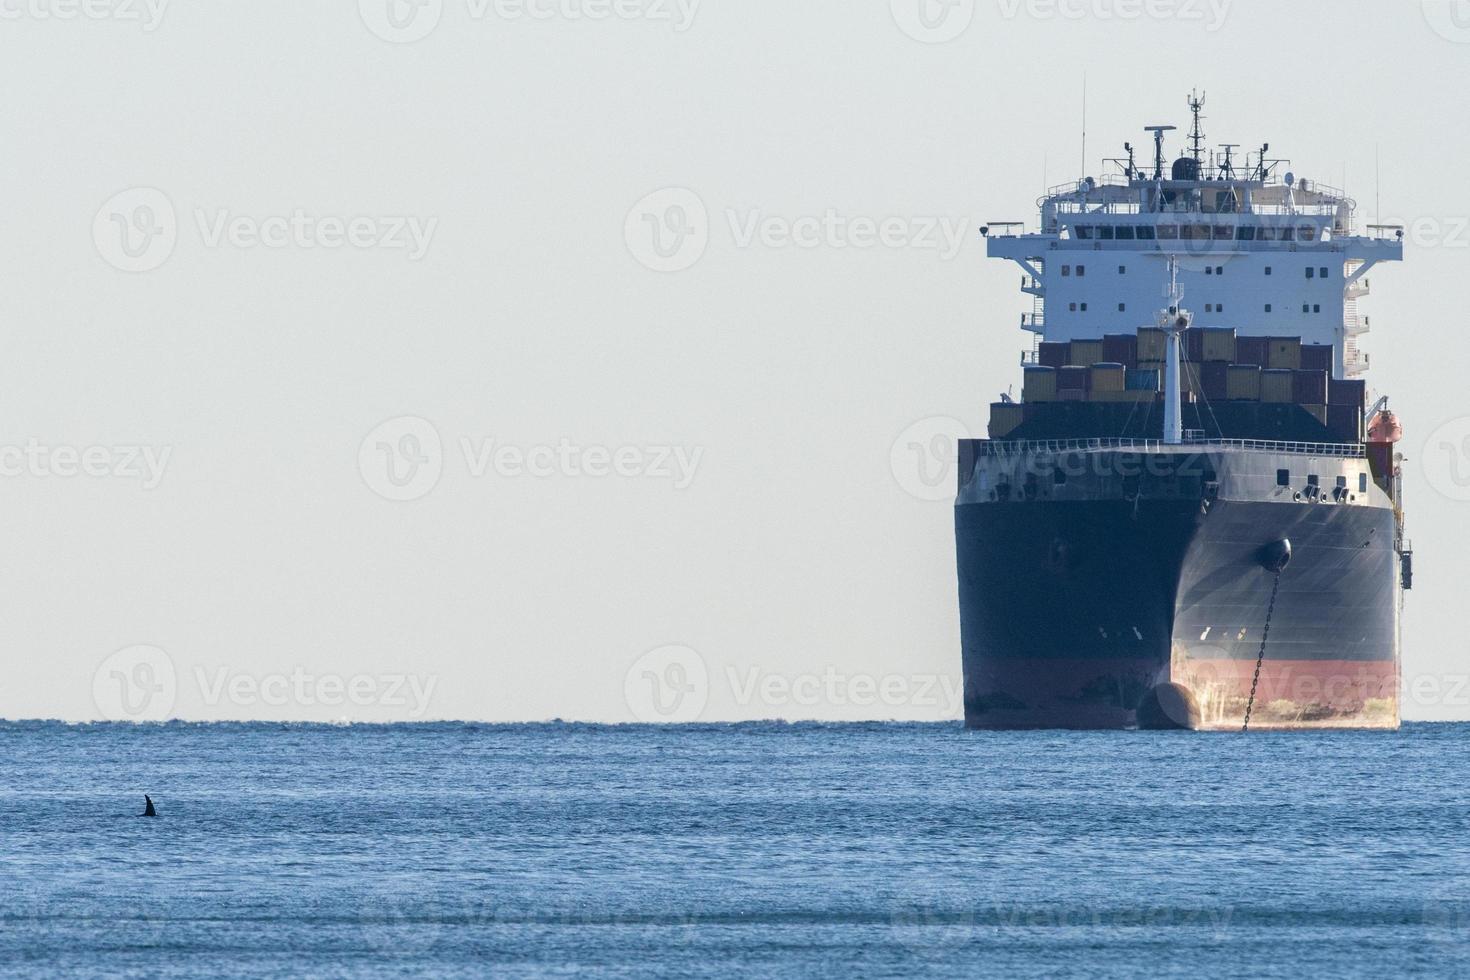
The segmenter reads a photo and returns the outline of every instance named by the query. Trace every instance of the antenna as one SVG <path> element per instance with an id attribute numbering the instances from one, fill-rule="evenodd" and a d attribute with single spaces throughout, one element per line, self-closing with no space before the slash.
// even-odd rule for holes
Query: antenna
<path id="1" fill-rule="evenodd" d="M 1146 126 L 1144 131 L 1154 133 L 1155 149 L 1155 164 L 1154 181 L 1163 181 L 1163 168 L 1164 164 L 1163 147 L 1164 132 L 1174 131 L 1177 127 L 1170 125 Z"/>
<path id="2" fill-rule="evenodd" d="M 1204 149 L 1204 135 L 1201 124 L 1203 119 L 1201 112 L 1205 104 L 1205 93 L 1195 93 L 1192 89 L 1188 104 L 1193 116 L 1193 124 L 1190 136 L 1191 152 L 1196 162 L 1202 165 Z"/>
<path id="3" fill-rule="evenodd" d="M 1381 179 L 1380 156 L 1380 144 L 1375 144 L 1375 202 L 1374 219 L 1375 223 L 1381 222 Z"/>
<path id="4" fill-rule="evenodd" d="M 1220 145 L 1224 152 L 1219 171 L 1219 179 L 1224 180 L 1231 180 L 1235 179 L 1233 163 L 1233 150 L 1239 148 L 1240 144 L 1222 144 Z"/>
<path id="5" fill-rule="evenodd" d="M 1082 132 L 1081 141 L 1082 167 L 1080 176 L 1085 177 L 1087 173 L 1087 156 L 1086 152 L 1087 132 L 1087 74 L 1084 70 L 1082 82 Z"/>

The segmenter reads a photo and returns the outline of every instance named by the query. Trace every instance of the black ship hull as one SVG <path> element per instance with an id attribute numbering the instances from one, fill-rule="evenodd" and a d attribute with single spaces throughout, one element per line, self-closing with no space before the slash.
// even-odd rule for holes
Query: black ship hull
<path id="1" fill-rule="evenodd" d="M 1269 638 L 1253 705 L 1252 728 L 1398 726 L 1398 560 L 1393 509 L 1365 493 L 1321 494 L 1274 486 L 1279 466 L 1320 469 L 1328 487 L 1355 479 L 1360 461 L 1290 461 L 1265 453 L 1195 454 L 1192 475 L 1185 464 L 1131 486 L 1116 470 L 1121 454 L 1094 454 L 1064 488 L 1047 479 L 990 472 L 961 495 L 956 521 L 967 726 L 978 728 L 1127 728 L 1139 725 L 1139 706 L 1163 684 L 1183 687 L 1197 710 L 1187 727 L 1238 729 L 1243 722 L 1269 611 Z M 1272 600 L 1275 575 L 1261 558 L 1266 549 L 1289 540 L 1292 553 Z"/>

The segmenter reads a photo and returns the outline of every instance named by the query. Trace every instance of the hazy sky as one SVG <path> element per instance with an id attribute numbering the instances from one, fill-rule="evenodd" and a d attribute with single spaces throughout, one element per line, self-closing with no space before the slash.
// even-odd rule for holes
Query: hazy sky
<path id="1" fill-rule="evenodd" d="M 974 228 L 990 219 L 1032 220 L 1042 187 L 1080 176 L 1081 81 L 1088 76 L 1088 173 L 1150 123 L 1185 124 L 1188 89 L 1207 88 L 1210 142 L 1269 143 L 1300 175 L 1349 186 L 1372 221 L 1375 154 L 1381 154 L 1382 218 L 1420 224 L 1403 263 L 1372 272 L 1371 384 L 1392 395 L 1407 428 L 1408 513 L 1419 573 L 1405 624 L 1406 717 L 1470 717 L 1462 591 L 1470 573 L 1470 428 L 1462 288 L 1469 260 L 1470 4 L 1333 0 L 933 1 L 615 0 L 352 0 L 163 5 L 133 0 L 0 0 L 5 356 L 0 361 L 2 717 L 374 718 L 958 718 L 959 649 L 949 472 L 909 451 L 960 425 L 982 433 L 987 403 L 1019 381 L 1018 270 L 985 257 Z M 686 695 L 653 703 L 648 671 Z"/>

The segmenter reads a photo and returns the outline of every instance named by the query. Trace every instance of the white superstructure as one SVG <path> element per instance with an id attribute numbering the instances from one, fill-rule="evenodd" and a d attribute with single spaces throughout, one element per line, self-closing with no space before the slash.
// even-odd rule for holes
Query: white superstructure
<path id="1" fill-rule="evenodd" d="M 1368 272 L 1376 263 L 1403 259 L 1402 227 L 1370 226 L 1360 234 L 1354 220 L 1355 202 L 1340 191 L 1283 171 L 1285 162 L 1268 159 L 1268 144 L 1237 168 L 1233 144 L 1209 155 L 1202 150 L 1197 108 L 1193 150 L 1165 171 L 1163 139 L 1168 127 L 1149 127 L 1156 139 L 1153 168 L 1136 167 L 1130 145 L 1128 159 L 1116 161 L 1122 173 L 1052 188 L 1040 201 L 1040 231 L 1025 234 L 1016 223 L 994 223 L 985 229 L 989 256 L 1014 260 L 1024 271 L 1022 290 L 1035 298 L 1033 312 L 1022 316 L 1022 326 L 1044 341 L 1066 341 L 1132 332 L 1152 319 L 1160 304 L 1160 284 L 1169 282 L 1168 259 L 1178 256 L 1180 285 L 1198 327 L 1232 327 L 1242 336 L 1301 337 L 1303 344 L 1333 345 L 1334 378 L 1359 377 L 1369 365 L 1356 340 L 1369 329 L 1368 318 L 1359 314 L 1356 301 L 1369 291 Z"/>

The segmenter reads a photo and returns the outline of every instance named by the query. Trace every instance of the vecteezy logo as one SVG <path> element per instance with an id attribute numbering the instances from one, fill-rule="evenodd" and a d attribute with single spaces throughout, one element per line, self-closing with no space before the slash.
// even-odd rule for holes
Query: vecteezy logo
<path id="1" fill-rule="evenodd" d="M 1421 0 L 1424 17 L 1432 29 L 1443 38 L 1455 43 L 1470 43 L 1470 0 Z"/>
<path id="2" fill-rule="evenodd" d="M 1458 501 L 1470 501 L 1470 416 L 1463 416 L 1443 424 L 1428 437 L 1421 452 L 1422 463 L 1425 476 L 1432 487 L 1447 498 Z"/>
<path id="3" fill-rule="evenodd" d="M 709 690 L 708 666 L 697 652 L 687 646 L 671 645 L 651 650 L 638 659 L 629 669 L 625 678 L 625 701 L 636 719 L 645 723 L 686 723 L 698 720 L 707 705 Z"/>
<path id="4" fill-rule="evenodd" d="M 430 421 L 414 416 L 404 416 L 386 421 L 369 433 L 360 446 L 358 461 L 362 478 L 369 488 L 386 499 L 399 502 L 417 500 L 433 490 L 441 477 L 443 466 L 442 444 L 438 431 Z"/>
<path id="5" fill-rule="evenodd" d="M 123 191 L 110 198 L 99 210 L 94 218 L 92 233 L 95 246 L 102 258 L 119 270 L 130 272 L 144 272 L 153 270 L 164 264 L 173 252 L 178 234 L 176 215 L 172 203 L 163 192 L 154 188 L 139 187 Z"/>
<path id="6" fill-rule="evenodd" d="M 364 23 L 373 34 L 390 43 L 411 43 L 423 39 L 437 27 L 443 13 L 443 0 L 359 0 L 359 12 Z"/>
<path id="7" fill-rule="evenodd" d="M 939 416 L 920 420 L 903 431 L 893 443 L 890 453 L 891 470 L 900 487 L 913 496 L 926 501 L 952 500 L 957 491 L 958 457 L 959 441 L 973 438 L 965 423 L 950 417 Z"/>
<path id="8" fill-rule="evenodd" d="M 173 661 L 166 652 L 156 646 L 138 645 L 117 651 L 101 663 L 93 676 L 93 701 L 100 714 L 109 721 L 163 721 L 171 716 L 177 694 L 177 677 Z"/>
<path id="9" fill-rule="evenodd" d="M 699 196 L 687 188 L 666 188 L 647 195 L 630 209 L 625 222 L 625 241 L 631 254 L 644 266 L 657 272 L 677 272 L 690 268 L 703 256 L 708 244 L 710 232 L 707 210 Z"/>
<path id="10" fill-rule="evenodd" d="M 931 44 L 943 43 L 954 39 L 966 31 L 973 20 L 975 9 L 975 0 L 890 0 L 891 12 L 896 24 L 905 34 L 918 41 Z"/>

